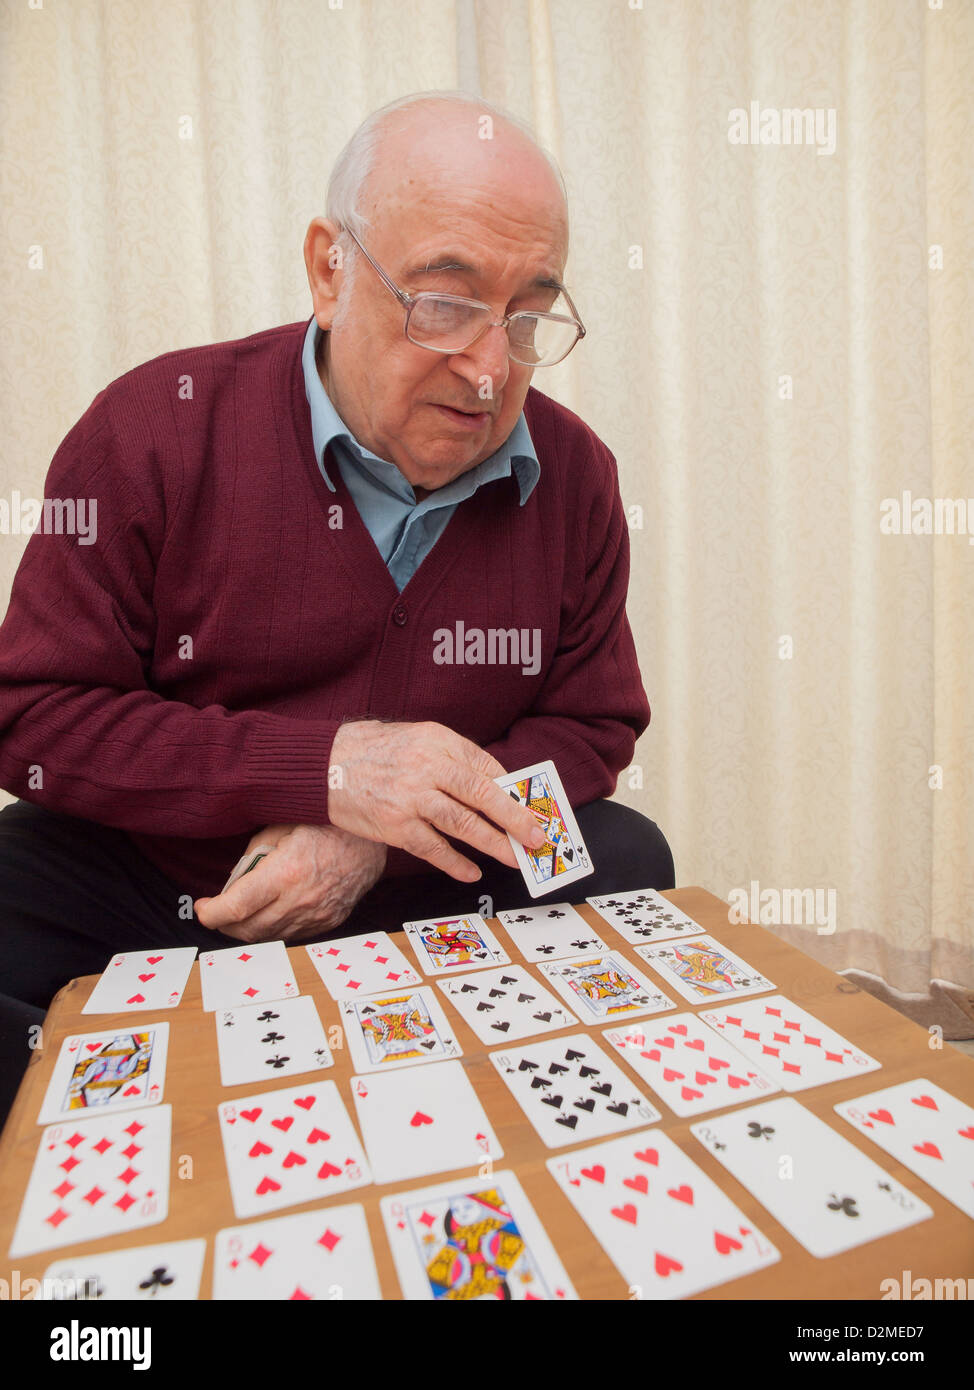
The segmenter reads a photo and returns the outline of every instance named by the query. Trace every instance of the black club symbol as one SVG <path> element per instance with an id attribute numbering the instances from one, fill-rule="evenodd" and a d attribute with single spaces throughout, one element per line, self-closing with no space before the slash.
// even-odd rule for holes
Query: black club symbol
<path id="1" fill-rule="evenodd" d="M 264 1023 L 278 1019 L 281 1015 L 271 1010 L 265 1010 L 262 1014 L 258 1016 L 258 1023 Z"/>
<path id="2" fill-rule="evenodd" d="M 753 1121 L 748 1123 L 748 1136 L 755 1139 L 763 1138 L 770 1141 L 772 1136 L 775 1132 L 773 1127 L 766 1126 L 762 1126 L 757 1122 Z"/>
<path id="3" fill-rule="evenodd" d="M 827 1203 L 828 1209 L 832 1211 L 841 1212 L 849 1217 L 858 1218 L 859 1213 L 856 1209 L 856 1199 L 852 1197 L 845 1197 L 839 1198 L 835 1193 L 830 1194 L 832 1200 Z"/>
<path id="4" fill-rule="evenodd" d="M 265 1059 L 265 1063 L 275 1069 L 279 1069 L 286 1065 L 290 1058 L 287 1056 L 277 1056 Z"/>
<path id="5" fill-rule="evenodd" d="M 153 1269 L 149 1278 L 139 1284 L 140 1290 L 147 1290 L 153 1297 L 158 1290 L 171 1286 L 174 1282 L 174 1277 L 168 1273 L 167 1267 L 163 1266 Z"/>

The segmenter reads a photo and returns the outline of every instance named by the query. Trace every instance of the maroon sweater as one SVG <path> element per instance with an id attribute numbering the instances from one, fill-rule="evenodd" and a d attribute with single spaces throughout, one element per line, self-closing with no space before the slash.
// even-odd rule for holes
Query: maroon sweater
<path id="1" fill-rule="evenodd" d="M 0 635 L 0 785 L 26 801 L 125 830 L 147 856 L 192 895 L 215 893 L 252 833 L 272 823 L 328 824 L 327 770 L 335 731 L 349 717 L 441 722 L 489 750 L 508 771 L 552 757 L 575 805 L 610 795 L 650 717 L 625 610 L 629 563 L 628 535 L 613 456 L 578 416 L 531 388 L 524 411 L 541 466 L 540 481 L 523 508 L 514 477 L 489 482 L 463 503 L 400 595 L 334 466 L 337 495 L 329 491 L 316 465 L 301 363 L 304 322 L 228 342 L 167 354 L 132 370 L 101 392 L 58 448 L 48 473 L 47 497 L 97 499 L 97 542 L 82 546 L 76 536 L 34 533 L 22 558 Z M 537 675 L 522 675 L 522 664 L 438 664 L 432 656 L 459 621 L 469 629 L 540 629 L 541 661 Z M 386 874 L 428 870 L 428 864 L 391 850 Z"/>

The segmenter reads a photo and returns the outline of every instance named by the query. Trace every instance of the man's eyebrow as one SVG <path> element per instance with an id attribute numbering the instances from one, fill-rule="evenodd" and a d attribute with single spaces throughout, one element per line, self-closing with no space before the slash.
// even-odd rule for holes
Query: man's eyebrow
<path id="1" fill-rule="evenodd" d="M 476 267 L 453 255 L 447 254 L 430 260 L 407 267 L 402 273 L 402 279 L 413 279 L 448 271 L 452 271 L 476 276 L 481 273 Z M 527 288 L 536 289 L 550 289 L 554 291 L 563 292 L 566 288 L 563 282 L 556 277 L 540 275 L 533 280 Z"/>

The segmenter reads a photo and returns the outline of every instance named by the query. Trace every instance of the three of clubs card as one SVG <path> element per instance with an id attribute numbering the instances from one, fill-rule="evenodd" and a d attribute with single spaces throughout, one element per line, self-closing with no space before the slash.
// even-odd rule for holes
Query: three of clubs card
<path id="1" fill-rule="evenodd" d="M 226 1087 L 321 1070 L 333 1066 L 333 1060 L 314 1000 L 307 995 L 291 999 L 215 1011 L 221 1082 Z"/>
<path id="2" fill-rule="evenodd" d="M 529 810 L 545 833 L 545 844 L 538 850 L 529 850 L 513 836 L 509 838 L 530 895 L 536 898 L 557 889 L 562 889 L 595 871 L 553 762 L 545 761 L 493 779 L 512 799 Z"/>

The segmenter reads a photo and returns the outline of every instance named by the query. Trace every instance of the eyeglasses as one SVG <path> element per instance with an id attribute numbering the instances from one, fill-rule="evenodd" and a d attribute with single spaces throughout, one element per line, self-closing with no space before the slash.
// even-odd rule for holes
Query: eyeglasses
<path id="1" fill-rule="evenodd" d="M 529 311 L 519 311 L 495 321 L 491 307 L 482 302 L 458 296 L 425 292 L 413 295 L 399 288 L 373 258 L 350 227 L 342 226 L 406 311 L 404 330 L 407 339 L 420 347 L 446 354 L 466 352 L 491 326 L 504 327 L 508 332 L 509 355 L 513 360 L 532 367 L 554 365 L 564 359 L 586 332 L 568 292 L 563 287 L 559 292 L 567 303 L 570 314 Z"/>

